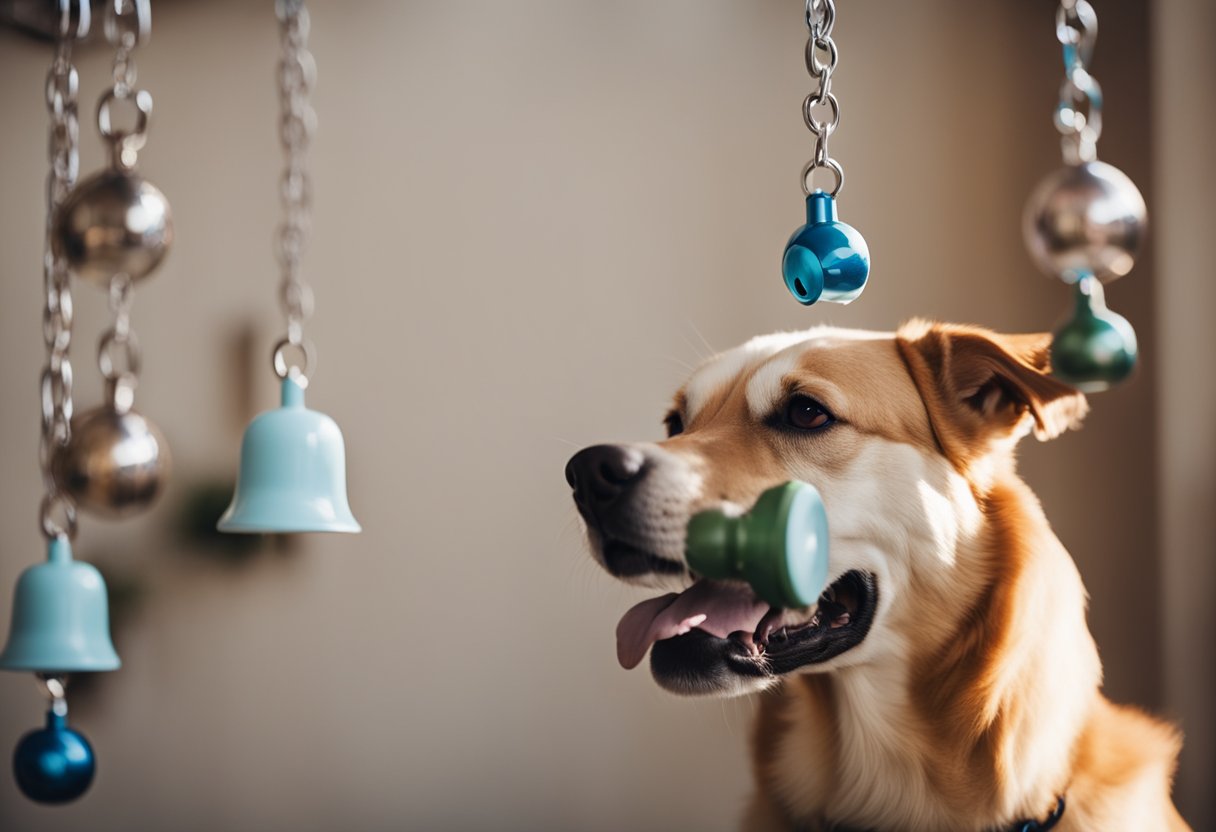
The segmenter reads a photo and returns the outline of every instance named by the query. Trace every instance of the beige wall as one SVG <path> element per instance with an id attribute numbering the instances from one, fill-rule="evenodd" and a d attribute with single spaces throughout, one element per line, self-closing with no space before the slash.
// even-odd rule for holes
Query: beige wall
<path id="1" fill-rule="evenodd" d="M 222 358 L 242 324 L 256 326 L 255 404 L 271 405 L 274 385 L 261 359 L 278 330 L 269 239 L 277 208 L 273 24 L 267 3 L 158 3 L 154 41 L 139 56 L 141 79 L 157 98 L 154 128 L 141 165 L 172 199 L 180 238 L 163 272 L 138 293 L 134 320 L 148 352 L 139 406 L 169 434 L 177 469 L 161 511 L 121 527 L 85 522 L 77 551 L 144 581 L 140 613 L 117 634 L 126 666 L 77 706 L 76 717 L 102 755 L 98 783 L 86 801 L 51 813 L 20 801 L 9 778 L 0 776 L 0 828 L 127 829 L 730 829 L 747 789 L 747 703 L 678 701 L 613 662 L 613 625 L 635 595 L 600 574 L 583 553 L 561 466 L 576 447 L 598 440 L 654 436 L 668 395 L 709 344 L 722 348 L 760 331 L 819 323 L 888 328 L 914 313 L 1020 330 L 1050 327 L 1066 307 L 1066 291 L 1033 271 L 1022 249 L 1018 222 L 1027 191 L 1058 159 L 1049 120 L 1059 72 L 1049 4 L 854 1 L 840 11 L 838 91 L 845 116 L 832 148 L 849 173 L 840 211 L 869 238 L 876 264 L 871 288 L 854 307 L 800 309 L 785 296 L 776 271 L 781 247 L 802 212 L 795 175 L 811 148 L 797 108 L 807 89 L 797 2 L 314 3 L 320 131 L 315 148 L 316 238 L 306 263 L 320 302 L 312 332 L 322 357 L 309 402 L 333 415 L 347 433 L 352 502 L 366 530 L 360 537 L 307 539 L 291 556 L 267 552 L 233 567 L 170 534 L 173 512 L 199 480 L 228 475 L 235 464 L 245 376 Z M 1149 259 L 1109 294 L 1139 328 L 1146 364 L 1136 383 L 1100 398 L 1085 432 L 1025 450 L 1025 468 L 1092 589 L 1091 617 L 1114 698 L 1156 707 L 1163 702 L 1153 477 L 1155 323 Z M 36 398 L 46 46 L 0 35 L 0 417 L 0 615 L 18 571 L 41 555 L 34 527 Z M 1126 169 L 1151 197 L 1143 2 L 1104 15 L 1097 71 L 1109 98 L 1104 157 Z M 38 720 L 39 703 L 27 678 L 0 675 L 0 749 Z M 90 343 L 105 321 L 102 298 L 82 285 L 76 358 L 83 404 L 98 398 Z M 104 49 L 80 57 L 87 112 L 107 73 Z M 84 127 L 85 169 L 100 163 L 94 130 Z"/>
<path id="2" fill-rule="evenodd" d="M 1196 829 L 1216 829 L 1216 792 L 1210 787 L 1216 766 L 1216 655 L 1216 609 L 1210 599 L 1216 580 L 1216 374 L 1211 363 L 1216 353 L 1216 333 L 1210 318 L 1216 307 L 1216 284 L 1213 280 L 1211 226 L 1216 210 L 1216 162 L 1209 148 L 1216 130 L 1216 5 L 1207 0 L 1161 0 L 1155 8 L 1154 61 L 1155 176 L 1158 183 L 1157 246 L 1160 340 L 1158 499 L 1161 522 L 1164 694 L 1168 712 L 1179 719 L 1186 735 L 1177 786 L 1187 803 L 1188 815 Z"/>

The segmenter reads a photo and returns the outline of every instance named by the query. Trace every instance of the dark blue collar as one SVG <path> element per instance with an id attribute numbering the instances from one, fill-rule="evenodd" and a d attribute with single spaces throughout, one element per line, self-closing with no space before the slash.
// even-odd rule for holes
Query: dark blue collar
<path id="1" fill-rule="evenodd" d="M 1057 805 L 1048 817 L 1042 820 L 1035 820 L 1019 821 L 1010 828 L 1009 832 L 1046 832 L 1056 826 L 1065 811 L 1065 800 L 1062 795 L 1057 798 Z"/>

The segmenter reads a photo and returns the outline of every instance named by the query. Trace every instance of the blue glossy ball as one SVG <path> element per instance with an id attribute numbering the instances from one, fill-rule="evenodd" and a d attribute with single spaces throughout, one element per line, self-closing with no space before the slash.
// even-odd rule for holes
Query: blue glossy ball
<path id="1" fill-rule="evenodd" d="M 41 803 L 54 804 L 66 803 L 79 798 L 89 787 L 95 775 L 95 758 L 92 748 L 83 735 L 68 727 L 64 717 L 48 713 L 47 727 L 26 734 L 17 745 L 13 759 L 15 779 L 22 793 L 31 800 Z"/>
<path id="2" fill-rule="evenodd" d="M 838 221 L 833 196 L 816 190 L 807 197 L 807 223 L 795 231 L 787 244 L 783 258 L 783 277 L 790 292 L 802 305 L 810 305 L 819 300 L 848 304 L 862 293 L 870 272 L 870 257 L 868 246 L 860 233 L 853 227 Z"/>

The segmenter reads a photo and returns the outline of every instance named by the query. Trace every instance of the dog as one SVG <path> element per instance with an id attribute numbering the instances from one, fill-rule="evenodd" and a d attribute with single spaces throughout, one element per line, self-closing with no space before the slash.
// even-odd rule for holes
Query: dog
<path id="1" fill-rule="evenodd" d="M 591 446 L 574 455 L 565 471 L 595 559 L 616 579 L 669 592 L 632 608 L 618 626 L 618 659 L 629 668 L 649 654 L 652 674 L 660 686 L 681 695 L 761 695 L 752 743 L 756 787 L 741 826 L 748 830 L 929 830 L 933 832 L 1187 830 L 1169 795 L 1181 739 L 1171 726 L 1103 697 L 1098 653 L 1086 622 L 1086 594 L 1075 563 L 1052 531 L 1037 498 L 1015 471 L 1015 445 L 1029 432 L 1044 441 L 1078 425 L 1089 407 L 1083 394 L 1049 375 L 1049 334 L 1006 335 L 975 327 L 914 320 L 891 333 L 821 328 L 759 337 L 706 361 L 675 396 L 664 441 Z M 810 482 L 823 496 L 830 528 L 830 586 L 811 609 L 771 609 L 742 584 L 698 579 L 684 561 L 684 533 L 691 515 L 709 508 L 740 515 L 766 488 L 791 480 Z"/>

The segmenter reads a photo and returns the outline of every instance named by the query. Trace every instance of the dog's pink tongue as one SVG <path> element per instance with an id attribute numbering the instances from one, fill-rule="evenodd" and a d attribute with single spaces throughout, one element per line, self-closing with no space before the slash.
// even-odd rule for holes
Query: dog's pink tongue
<path id="1" fill-rule="evenodd" d="M 617 650 L 619 663 L 628 670 L 638 666 L 654 642 L 686 633 L 694 627 L 723 638 L 735 631 L 753 632 L 769 607 L 744 586 L 700 580 L 682 594 L 673 593 L 638 603 L 623 616 L 617 627 Z"/>

